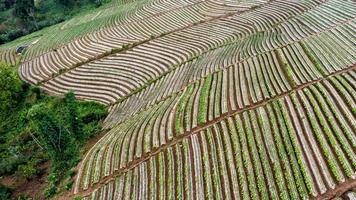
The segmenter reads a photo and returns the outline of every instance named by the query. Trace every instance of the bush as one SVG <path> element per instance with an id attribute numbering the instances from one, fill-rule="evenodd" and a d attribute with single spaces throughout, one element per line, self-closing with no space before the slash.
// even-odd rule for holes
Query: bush
<path id="1" fill-rule="evenodd" d="M 0 175 L 6 174 L 10 174 L 15 171 L 17 167 L 19 164 L 19 158 L 16 157 L 11 155 L 8 155 L 7 152 L 5 152 L 1 155 L 0 164 Z"/>
<path id="2" fill-rule="evenodd" d="M 51 26 L 55 24 L 60 23 L 66 20 L 67 18 L 64 16 L 60 16 L 62 17 L 57 17 L 53 19 L 49 19 L 45 18 L 39 22 L 37 23 L 38 27 L 39 30 L 49 26 Z"/>
<path id="3" fill-rule="evenodd" d="M 74 181 L 73 180 L 71 181 L 70 182 L 66 184 L 65 189 L 68 190 L 69 190 L 73 187 Z"/>
<path id="4" fill-rule="evenodd" d="M 103 119 L 107 115 L 107 111 L 105 107 L 105 106 L 90 102 L 85 102 L 80 106 L 78 108 L 79 112 L 79 116 L 81 119 L 83 123 L 87 124 L 91 122 L 96 121 Z"/>
<path id="5" fill-rule="evenodd" d="M 5 199 L 3 200 L 7 199 L 11 199 L 12 192 L 11 189 L 1 184 L 0 185 L 0 199 Z"/>
<path id="6" fill-rule="evenodd" d="M 7 42 L 8 40 L 9 42 L 7 35 L 8 34 L 0 34 L 0 44 L 3 44 Z"/>
<path id="7" fill-rule="evenodd" d="M 7 33 L 7 37 L 9 41 L 13 40 L 24 35 L 22 30 L 18 29 L 18 28 L 14 29 L 13 29 L 8 32 Z"/>
<path id="8" fill-rule="evenodd" d="M 45 197 L 48 198 L 49 198 L 56 194 L 57 190 L 57 187 L 54 185 L 50 185 L 52 186 L 48 186 L 50 187 L 46 189 L 45 193 Z"/>
<path id="9" fill-rule="evenodd" d="M 18 166 L 18 170 L 19 174 L 28 180 L 35 178 L 36 176 L 39 172 L 37 168 L 36 167 L 35 163 L 30 163 L 26 164 L 23 164 Z"/>

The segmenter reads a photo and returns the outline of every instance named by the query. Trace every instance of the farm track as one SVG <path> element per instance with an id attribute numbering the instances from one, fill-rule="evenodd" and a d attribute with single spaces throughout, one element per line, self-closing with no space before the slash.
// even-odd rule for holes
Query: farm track
<path id="1" fill-rule="evenodd" d="M 198 134 L 203 130 L 208 128 L 217 123 L 222 121 L 227 118 L 234 115 L 261 107 L 269 103 L 280 99 L 305 88 L 309 86 L 338 75 L 347 72 L 356 70 L 356 65 L 354 65 L 339 71 L 335 72 L 324 77 L 304 84 L 296 87 L 289 91 L 281 94 L 272 98 L 247 107 L 243 109 L 231 111 L 218 117 L 213 120 L 206 123 L 195 128 L 191 131 L 177 137 L 172 140 L 149 153 L 144 155 L 140 159 L 136 159 L 125 167 L 108 176 L 103 178 L 97 183 L 96 183 L 87 190 L 81 191 L 75 194 L 75 196 L 86 196 L 90 194 L 95 190 L 114 180 L 116 176 L 117 177 L 135 168 L 144 162 L 146 162 L 151 158 L 166 150 L 166 149 L 178 144 L 184 139 L 193 135 Z M 333 197 L 338 196 L 344 192 L 354 187 L 356 183 L 356 180 L 351 180 L 346 182 L 335 189 L 328 191 L 328 192 L 317 197 L 314 199 L 330 199 Z"/>
<path id="2" fill-rule="evenodd" d="M 356 180 L 352 179 L 353 180 L 349 180 L 339 185 L 334 189 L 332 189 L 321 195 L 316 197 L 311 198 L 311 200 L 318 200 L 333 199 L 341 196 L 346 192 L 356 188 Z"/>

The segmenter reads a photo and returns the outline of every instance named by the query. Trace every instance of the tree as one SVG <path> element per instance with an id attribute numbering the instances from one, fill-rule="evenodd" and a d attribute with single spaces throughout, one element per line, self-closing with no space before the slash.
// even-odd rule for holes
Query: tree
<path id="1" fill-rule="evenodd" d="M 74 0 L 57 0 L 59 3 L 67 7 L 71 7 L 75 5 L 77 2 Z"/>
<path id="2" fill-rule="evenodd" d="M 22 86 L 21 88 L 22 83 L 17 74 L 17 71 L 10 65 L 5 64 L 0 62 L 0 110 L 5 114 L 17 105 L 21 96 L 22 90 Z"/>
<path id="3" fill-rule="evenodd" d="M 0 11 L 6 10 L 10 9 L 13 5 L 14 4 L 14 0 L 0 0 Z"/>
<path id="4" fill-rule="evenodd" d="M 69 125 L 69 131 L 73 134 L 76 139 L 81 139 L 82 133 L 82 124 L 78 116 L 78 111 L 77 104 L 75 96 L 75 94 L 71 91 L 67 93 L 66 92 L 65 96 L 66 114 L 66 119 Z"/>
<path id="5" fill-rule="evenodd" d="M 35 7 L 34 0 L 16 0 L 14 13 L 15 11 L 16 16 L 23 20 L 25 22 L 29 22 L 31 21 L 35 24 L 36 28 L 37 29 L 38 29 L 37 20 L 36 22 L 35 13 Z"/>
<path id="6" fill-rule="evenodd" d="M 35 7 L 34 5 L 34 1 L 32 0 L 16 0 L 15 6 L 15 10 L 14 11 L 17 17 L 18 17 L 26 21 L 30 16 L 30 12 L 34 12 Z"/>
<path id="7" fill-rule="evenodd" d="M 32 107 L 29 111 L 27 117 L 35 129 L 40 139 L 47 151 L 52 161 L 52 166 L 56 172 L 57 171 L 65 169 L 72 164 L 67 162 L 71 161 L 76 155 L 76 147 L 74 138 L 71 137 L 71 133 L 66 129 L 64 125 L 60 123 L 48 109 L 44 104 L 37 104 Z"/>

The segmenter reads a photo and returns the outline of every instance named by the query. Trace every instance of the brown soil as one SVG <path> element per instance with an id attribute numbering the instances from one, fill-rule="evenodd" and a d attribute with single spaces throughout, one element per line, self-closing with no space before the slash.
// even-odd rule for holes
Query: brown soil
<path id="1" fill-rule="evenodd" d="M 313 198 L 310 199 L 312 200 L 322 200 L 333 199 L 341 196 L 349 191 L 354 190 L 352 191 L 356 190 L 356 180 L 354 179 L 350 179 L 352 180 L 349 180 L 337 185 L 334 189 L 330 189 L 323 194 Z"/>
<path id="2" fill-rule="evenodd" d="M 1 23 L 0 26 L 0 32 L 4 32 L 7 28 L 8 27 L 4 24 L 6 23 Z"/>
<path id="3" fill-rule="evenodd" d="M 88 140 L 85 145 L 84 147 L 81 152 L 84 156 L 88 150 L 89 151 L 103 136 L 110 130 L 102 130 L 100 131 L 102 132 L 98 133 Z"/>
<path id="4" fill-rule="evenodd" d="M 50 166 L 50 162 L 46 162 L 40 166 L 40 170 L 41 172 L 39 176 L 31 180 L 27 180 L 24 178 L 20 177 L 16 174 L 8 176 L 4 176 L 0 178 L 0 183 L 6 186 L 14 189 L 13 194 L 14 197 L 19 197 L 21 196 L 30 197 L 37 200 L 44 200 L 45 198 L 43 192 L 45 188 L 48 184 L 47 178 L 49 171 Z"/>

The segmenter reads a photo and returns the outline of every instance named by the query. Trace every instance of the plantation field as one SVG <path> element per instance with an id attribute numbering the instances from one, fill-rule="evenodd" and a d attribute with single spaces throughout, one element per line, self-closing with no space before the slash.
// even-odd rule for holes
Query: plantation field
<path id="1" fill-rule="evenodd" d="M 24 37 L 0 47 L 0 59 L 10 63 L 20 62 L 18 72 L 23 80 L 39 87 L 50 94 L 61 96 L 72 90 L 81 100 L 92 100 L 107 106 L 110 112 L 104 123 L 106 134 L 93 145 L 80 162 L 70 197 L 80 196 L 87 199 L 233 199 L 356 199 L 356 2 L 343 0 L 316 0 L 300 1 L 266 0 L 233 1 L 229 0 L 133 0 L 112 2 L 95 11 L 79 15 L 70 20 Z M 22 55 L 15 55 L 15 48 L 21 44 L 30 45 Z"/>

